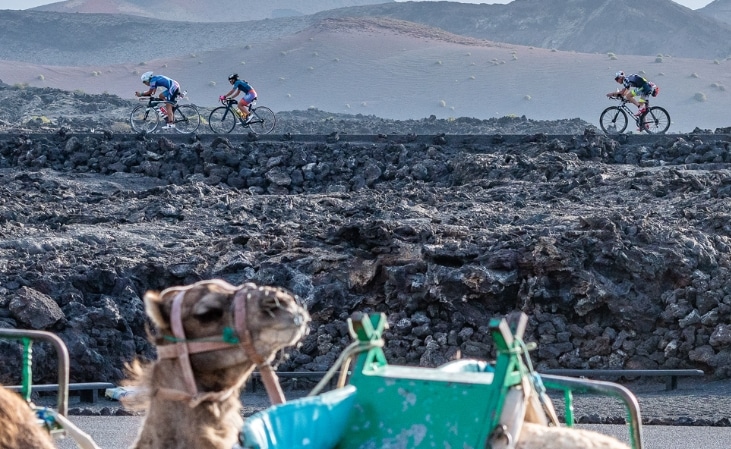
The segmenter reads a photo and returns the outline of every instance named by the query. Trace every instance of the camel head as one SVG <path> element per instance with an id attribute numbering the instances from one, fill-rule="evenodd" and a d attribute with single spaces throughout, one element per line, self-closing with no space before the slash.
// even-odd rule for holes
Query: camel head
<path id="1" fill-rule="evenodd" d="M 220 280 L 209 280 L 186 286 L 168 288 L 160 292 L 147 292 L 144 297 L 147 312 L 154 324 L 159 359 L 175 359 L 183 372 L 189 367 L 193 379 L 187 379 L 186 390 L 194 396 L 201 391 L 212 391 L 238 387 L 255 366 L 266 367 L 280 349 L 295 344 L 308 333 L 309 314 L 298 302 L 295 296 L 280 288 L 256 285 L 252 283 L 234 286 Z"/>

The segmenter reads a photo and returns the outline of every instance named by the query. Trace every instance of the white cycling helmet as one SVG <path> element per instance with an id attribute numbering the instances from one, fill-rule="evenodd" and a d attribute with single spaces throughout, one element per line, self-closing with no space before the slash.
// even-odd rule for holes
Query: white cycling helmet
<path id="1" fill-rule="evenodd" d="M 153 76 L 153 72 L 151 71 L 149 71 L 142 74 L 141 79 L 142 82 L 149 82 L 152 76 Z"/>
<path id="2" fill-rule="evenodd" d="M 621 77 L 624 77 L 625 75 L 623 71 L 619 71 L 617 72 L 616 72 L 615 76 L 615 80 L 616 80 Z"/>

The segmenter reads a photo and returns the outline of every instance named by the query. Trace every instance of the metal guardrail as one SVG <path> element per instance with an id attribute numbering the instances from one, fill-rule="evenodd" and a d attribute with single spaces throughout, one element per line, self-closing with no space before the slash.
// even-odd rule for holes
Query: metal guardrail
<path id="1" fill-rule="evenodd" d="M 99 392 L 109 388 L 115 388 L 116 384 L 105 382 L 90 382 L 86 383 L 72 383 L 68 384 L 68 391 L 79 391 L 80 402 L 93 403 L 97 402 L 99 398 Z M 32 386 L 32 391 L 41 392 L 50 392 L 59 391 L 59 384 L 36 384 Z M 22 392 L 22 386 L 16 385 L 12 386 L 5 386 L 9 389 L 18 392 Z"/>
<path id="2" fill-rule="evenodd" d="M 625 370 L 619 369 L 548 369 L 540 372 L 540 374 L 593 378 L 594 377 L 598 378 L 641 377 L 666 377 L 666 390 L 673 390 L 677 389 L 679 377 L 688 377 L 701 376 L 705 375 L 704 371 L 695 369 L 664 369 L 652 370 L 630 369 Z"/>

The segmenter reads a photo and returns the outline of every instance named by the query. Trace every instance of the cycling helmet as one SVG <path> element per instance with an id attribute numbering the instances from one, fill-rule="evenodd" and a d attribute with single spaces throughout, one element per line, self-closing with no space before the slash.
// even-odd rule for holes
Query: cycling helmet
<path id="1" fill-rule="evenodd" d="M 229 74 L 228 80 L 230 81 L 234 81 L 238 80 L 238 74 L 234 73 L 230 75 Z"/>
<path id="2" fill-rule="evenodd" d="M 153 72 L 151 71 L 149 71 L 142 74 L 141 79 L 142 82 L 149 82 L 152 76 L 153 76 Z"/>
<path id="3" fill-rule="evenodd" d="M 623 71 L 617 71 L 615 75 L 615 81 L 619 79 L 620 77 L 624 77 L 625 75 Z"/>

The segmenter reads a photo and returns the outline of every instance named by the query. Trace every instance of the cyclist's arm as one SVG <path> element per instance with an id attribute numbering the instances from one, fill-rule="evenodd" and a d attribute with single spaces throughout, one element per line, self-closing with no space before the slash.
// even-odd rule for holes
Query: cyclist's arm
<path id="1" fill-rule="evenodd" d="M 234 88 L 231 90 L 226 94 L 224 96 L 231 99 L 235 98 L 239 95 L 240 91 L 238 88 Z"/>
<path id="2" fill-rule="evenodd" d="M 136 91 L 135 94 L 137 97 L 150 96 L 153 94 L 156 89 L 157 88 L 152 88 L 144 92 L 140 92 Z"/>

